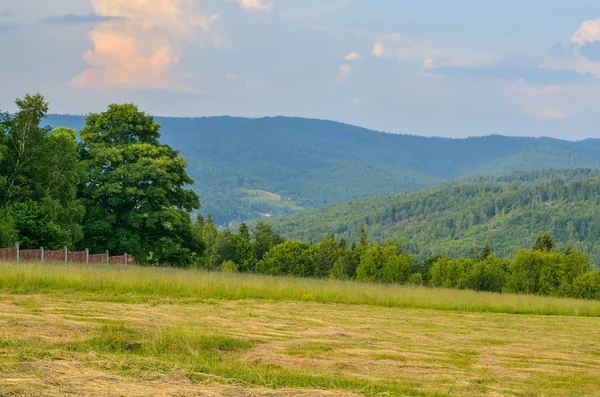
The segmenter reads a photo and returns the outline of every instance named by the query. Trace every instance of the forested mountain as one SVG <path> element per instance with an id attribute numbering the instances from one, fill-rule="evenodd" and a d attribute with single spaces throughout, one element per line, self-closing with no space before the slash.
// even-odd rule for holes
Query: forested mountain
<path id="1" fill-rule="evenodd" d="M 226 224 L 232 221 L 259 218 L 268 213 L 275 216 L 288 215 L 357 198 L 382 196 L 424 188 L 444 181 L 479 175 L 498 175 L 518 170 L 531 170 L 549 168 L 597 167 L 600 160 L 600 139 L 572 142 L 546 138 L 518 138 L 499 136 L 463 139 L 429 138 L 407 135 L 386 134 L 330 121 L 280 117 L 256 119 L 225 117 L 215 117 L 190 119 L 157 117 L 156 121 L 161 125 L 162 142 L 178 149 L 188 162 L 188 172 L 195 181 L 194 189 L 201 195 L 202 213 L 211 213 L 217 223 Z M 79 129 L 83 126 L 84 117 L 51 115 L 47 121 L 52 127 L 63 126 Z"/>
<path id="2" fill-rule="evenodd" d="M 512 173 L 501 177 L 482 177 L 446 183 L 430 189 L 382 198 L 361 199 L 294 216 L 277 221 L 274 229 L 288 237 L 309 241 L 319 240 L 325 235 L 330 233 L 354 243 L 360 239 L 363 225 L 369 238 L 381 242 L 391 238 L 398 238 L 404 241 L 408 250 L 422 257 L 438 254 L 447 254 L 451 256 L 470 256 L 488 240 L 496 254 L 502 256 L 511 256 L 517 251 L 535 240 L 535 236 L 549 230 L 563 249 L 569 244 L 592 255 L 596 263 L 600 263 L 600 172 L 592 169 L 571 169 Z"/>

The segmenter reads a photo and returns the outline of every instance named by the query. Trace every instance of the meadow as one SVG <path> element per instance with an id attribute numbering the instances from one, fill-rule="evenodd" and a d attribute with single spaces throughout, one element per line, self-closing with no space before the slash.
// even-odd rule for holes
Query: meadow
<path id="1" fill-rule="evenodd" d="M 249 396 L 300 395 L 347 396 L 362 395 L 596 395 L 600 389 L 600 302 L 400 286 L 217 273 L 169 269 L 118 266 L 0 263 L 0 396 L 54 395 L 145 396 L 245 395 Z"/>

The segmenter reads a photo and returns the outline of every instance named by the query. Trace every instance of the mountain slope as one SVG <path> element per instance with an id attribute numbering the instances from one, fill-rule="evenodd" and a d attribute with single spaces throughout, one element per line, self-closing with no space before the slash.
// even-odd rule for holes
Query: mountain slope
<path id="1" fill-rule="evenodd" d="M 549 229 L 563 248 L 569 243 L 593 255 L 600 265 L 600 219 L 598 215 L 600 208 L 600 174 L 597 170 L 585 169 L 571 169 L 512 174 L 508 176 L 480 178 L 448 183 L 422 191 L 406 193 L 389 197 L 357 200 L 279 220 L 275 224 L 276 231 L 287 236 L 309 241 L 319 239 L 327 233 L 333 233 L 355 243 L 360 237 L 360 229 L 364 225 L 370 238 L 381 241 L 391 238 L 400 238 L 404 240 L 409 250 L 423 257 L 440 253 L 445 253 L 454 256 L 471 254 L 489 240 L 498 255 L 507 256 L 514 254 L 517 250 L 530 245 L 538 235 Z"/>
<path id="2" fill-rule="evenodd" d="M 363 197 L 373 197 L 420 189 L 443 181 L 483 174 L 496 175 L 517 170 L 529 170 L 546 168 L 597 167 L 600 161 L 600 140 L 573 142 L 544 138 L 518 138 L 498 136 L 462 139 L 430 138 L 382 133 L 330 121 L 280 117 L 256 119 L 217 117 L 191 119 L 158 117 L 156 121 L 162 125 L 162 141 L 181 151 L 188 161 L 188 171 L 196 182 L 195 189 L 200 193 L 204 212 L 210 212 L 217 222 L 225 224 L 231 221 L 258 218 L 269 212 L 276 216 L 293 214 L 304 210 Z M 47 120 L 52 127 L 65 126 L 80 129 L 84 123 L 84 117 L 51 115 Z"/>

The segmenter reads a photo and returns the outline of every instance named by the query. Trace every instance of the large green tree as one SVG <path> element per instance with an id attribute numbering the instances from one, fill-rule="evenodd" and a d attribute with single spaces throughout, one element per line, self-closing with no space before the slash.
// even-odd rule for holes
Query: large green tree
<path id="1" fill-rule="evenodd" d="M 15 101 L 18 110 L 14 116 L 0 113 L 0 206 L 5 208 L 2 212 L 5 219 L 2 227 L 4 236 L 2 245 L 7 245 L 12 240 L 20 240 L 24 248 L 44 246 L 48 248 L 57 248 L 63 245 L 73 245 L 82 238 L 81 222 L 85 209 L 77 198 L 77 186 L 85 174 L 84 165 L 80 162 L 75 131 L 67 129 L 54 130 L 40 126 L 48 111 L 48 105 L 40 94 L 25 96 Z"/>
<path id="2" fill-rule="evenodd" d="M 35 199 L 39 199 L 43 192 L 39 185 L 45 178 L 44 158 L 48 153 L 46 149 L 47 138 L 51 130 L 47 127 L 40 127 L 42 119 L 46 116 L 48 109 L 48 104 L 40 94 L 28 95 L 15 101 L 18 110 L 15 115 L 4 122 L 4 138 L 6 149 L 1 168 L 4 179 L 3 193 L 5 202 L 16 202 Z"/>
<path id="3" fill-rule="evenodd" d="M 87 211 L 84 223 L 85 234 L 84 245 L 99 252 L 108 249 L 116 254 L 126 252 L 136 256 L 140 262 L 188 266 L 202 250 L 202 244 L 193 227 L 189 212 L 200 207 L 198 196 L 186 187 L 193 182 L 186 172 L 186 163 L 176 150 L 159 142 L 159 126 L 152 117 L 142 112 L 133 104 L 111 105 L 106 112 L 99 114 L 90 114 L 82 131 L 83 153 L 89 168 L 89 177 L 81 187 L 81 192 Z"/>

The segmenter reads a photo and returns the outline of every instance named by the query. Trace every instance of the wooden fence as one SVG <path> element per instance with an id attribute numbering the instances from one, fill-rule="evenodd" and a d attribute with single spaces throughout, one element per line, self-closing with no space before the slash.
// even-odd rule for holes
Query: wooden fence
<path id="1" fill-rule="evenodd" d="M 28 250 L 21 250 L 18 243 L 13 247 L 0 249 L 0 261 L 29 262 L 35 261 L 46 262 L 83 263 L 106 264 L 113 264 L 136 265 L 136 259 L 126 254 L 118 256 L 111 256 L 108 250 L 101 254 L 90 254 L 88 250 L 73 252 L 69 252 L 67 246 L 60 250 L 45 251 L 43 247 L 38 249 Z"/>

